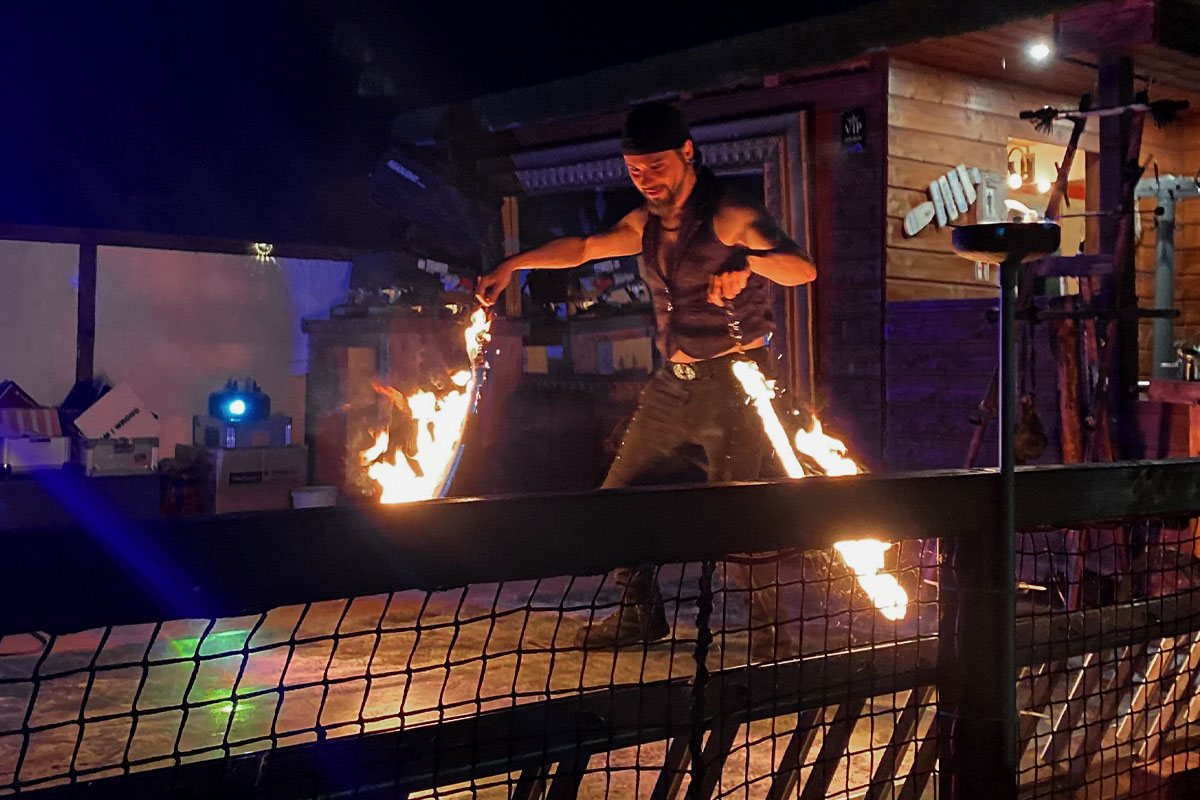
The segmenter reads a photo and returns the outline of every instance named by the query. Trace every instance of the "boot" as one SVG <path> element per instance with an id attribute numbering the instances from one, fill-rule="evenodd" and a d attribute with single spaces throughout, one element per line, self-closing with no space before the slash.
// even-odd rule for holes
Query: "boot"
<path id="1" fill-rule="evenodd" d="M 779 603 L 777 583 L 770 578 L 761 574 L 764 570 L 758 566 L 751 568 L 751 581 L 762 588 L 753 588 L 749 594 L 747 614 L 750 626 L 750 642 L 749 653 L 751 662 L 771 662 L 795 657 L 798 653 L 793 637 L 779 624 Z"/>
<path id="2" fill-rule="evenodd" d="M 752 629 L 750 636 L 750 662 L 756 663 L 774 662 L 794 658 L 799 654 L 795 642 L 790 634 L 779 626 L 773 624 L 762 628 Z"/>
<path id="3" fill-rule="evenodd" d="M 648 601 L 643 603 L 630 603 L 628 597 L 614 613 L 601 621 L 582 628 L 576 635 L 576 646 L 588 649 L 614 648 L 654 642 L 668 637 L 671 631 L 666 617 L 664 605 L 659 591 L 656 585 Z"/>

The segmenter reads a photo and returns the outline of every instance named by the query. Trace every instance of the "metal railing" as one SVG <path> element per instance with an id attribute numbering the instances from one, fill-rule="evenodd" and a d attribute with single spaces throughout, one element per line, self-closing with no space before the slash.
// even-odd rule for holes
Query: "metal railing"
<path id="1" fill-rule="evenodd" d="M 148 523 L 126 522 L 88 498 L 64 498 L 81 522 L 77 527 L 2 533 L 4 563 L 17 565 L 0 590 L 0 787 L 50 797 L 242 796 L 925 797 L 953 791 L 973 734 L 962 693 L 962 654 L 987 607 L 960 602 L 958 589 L 996 566 L 971 554 L 995 530 L 999 488 L 995 472 L 953 472 L 435 502 L 388 508 L 341 508 Z M 1200 461 L 1036 468 L 1017 471 L 1018 617 L 1010 633 L 1018 666 L 1011 717 L 1020 769 L 1002 778 L 1031 796 L 1125 796 L 1152 779 L 1170 782 L 1172 760 L 1194 736 L 1200 597 L 1192 582 L 1194 527 L 1174 522 L 1200 514 Z M 661 642 L 618 650 L 582 650 L 574 640 L 585 624 L 619 608 L 621 594 L 604 573 L 627 563 L 656 564 L 674 633 Z M 831 544 L 864 535 L 895 541 L 888 565 L 911 597 L 906 618 L 892 622 L 877 613 Z M 765 657 L 753 653 L 752 591 L 732 574 L 740 567 L 771 572 L 753 588 L 776 592 L 776 621 L 797 646 Z M 697 626 L 699 604 L 712 603 L 710 620 Z M 934 541 L 951 561 L 938 566 Z M 697 642 L 714 642 L 697 662 Z"/>

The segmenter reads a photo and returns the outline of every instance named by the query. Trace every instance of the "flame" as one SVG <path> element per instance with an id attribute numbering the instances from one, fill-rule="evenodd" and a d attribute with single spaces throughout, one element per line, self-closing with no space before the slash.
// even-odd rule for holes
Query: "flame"
<path id="1" fill-rule="evenodd" d="M 472 364 L 478 364 L 484 345 L 491 341 L 490 328 L 491 323 L 484 308 L 474 310 L 469 320 L 469 324 L 464 333 L 466 352 Z"/>
<path id="2" fill-rule="evenodd" d="M 887 542 L 867 538 L 855 540 L 845 540 L 834 543 L 834 547 L 854 573 L 858 582 L 884 617 L 891 620 L 901 620 L 907 613 L 908 595 L 893 575 L 881 572 L 885 569 L 884 554 L 892 545 Z"/>
<path id="3" fill-rule="evenodd" d="M 767 381 L 755 363 L 750 361 L 735 360 L 733 364 L 733 371 L 749 397 L 763 425 L 767 436 L 782 462 L 789 477 L 798 478 L 806 477 L 803 469 L 795 453 L 789 445 L 786 433 L 771 403 L 774 393 L 774 383 Z"/>
<path id="4" fill-rule="evenodd" d="M 738 360 L 733 363 L 733 372 L 747 394 L 763 424 L 767 436 L 781 460 L 789 477 L 800 479 L 808 476 L 796 455 L 796 451 L 813 460 L 827 476 L 855 475 L 861 472 L 860 466 L 846 455 L 846 445 L 841 441 L 825 434 L 818 419 L 814 415 L 811 430 L 799 430 L 794 438 L 795 452 L 789 443 L 782 425 L 771 403 L 775 393 L 774 382 L 766 379 L 754 362 Z M 883 616 L 891 620 L 901 620 L 907 613 L 908 595 L 893 575 L 882 573 L 885 567 L 883 554 L 893 545 L 873 538 L 837 541 L 833 546 L 855 575 L 857 582 Z"/>
<path id="5" fill-rule="evenodd" d="M 846 446 L 842 441 L 824 434 L 820 422 L 814 415 L 812 419 L 812 429 L 808 431 L 802 429 L 796 432 L 794 441 L 796 450 L 814 460 L 827 476 L 844 476 L 860 474 L 861 470 L 858 464 L 846 456 Z"/>
<path id="6" fill-rule="evenodd" d="M 391 444 L 388 431 L 376 433 L 374 443 L 358 455 L 368 475 L 382 487 L 380 502 L 385 504 L 404 503 L 434 498 L 440 495 L 453 468 L 476 390 L 484 345 L 490 341 L 490 321 L 482 307 L 471 315 L 464 337 L 465 347 L 474 369 L 457 371 L 449 377 L 453 388 L 440 394 L 420 389 L 406 395 L 389 386 L 373 383 L 375 391 L 389 398 L 396 407 L 412 418 L 416 432 L 413 454 L 407 455 L 398 447 L 393 450 L 389 461 L 386 455 Z"/>

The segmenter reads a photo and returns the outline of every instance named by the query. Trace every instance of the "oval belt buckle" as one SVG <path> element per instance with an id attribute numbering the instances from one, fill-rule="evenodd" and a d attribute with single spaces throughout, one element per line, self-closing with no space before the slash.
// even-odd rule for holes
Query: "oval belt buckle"
<path id="1" fill-rule="evenodd" d="M 691 365 L 684 363 L 672 363 L 672 371 L 676 378 L 686 381 L 694 380 L 697 376 L 696 370 Z"/>

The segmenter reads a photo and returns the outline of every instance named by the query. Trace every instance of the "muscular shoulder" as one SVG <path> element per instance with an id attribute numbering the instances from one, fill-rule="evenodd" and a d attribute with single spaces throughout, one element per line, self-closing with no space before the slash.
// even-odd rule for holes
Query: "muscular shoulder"
<path id="1" fill-rule="evenodd" d="M 628 213 L 617 225 L 634 229 L 640 235 L 644 229 L 647 223 L 649 215 L 648 209 L 643 205 Z"/>
<path id="2" fill-rule="evenodd" d="M 740 192 L 730 189 L 722 192 L 713 217 L 714 232 L 723 244 L 734 245 L 741 241 L 745 231 L 755 225 L 765 213 L 765 209 Z"/>

